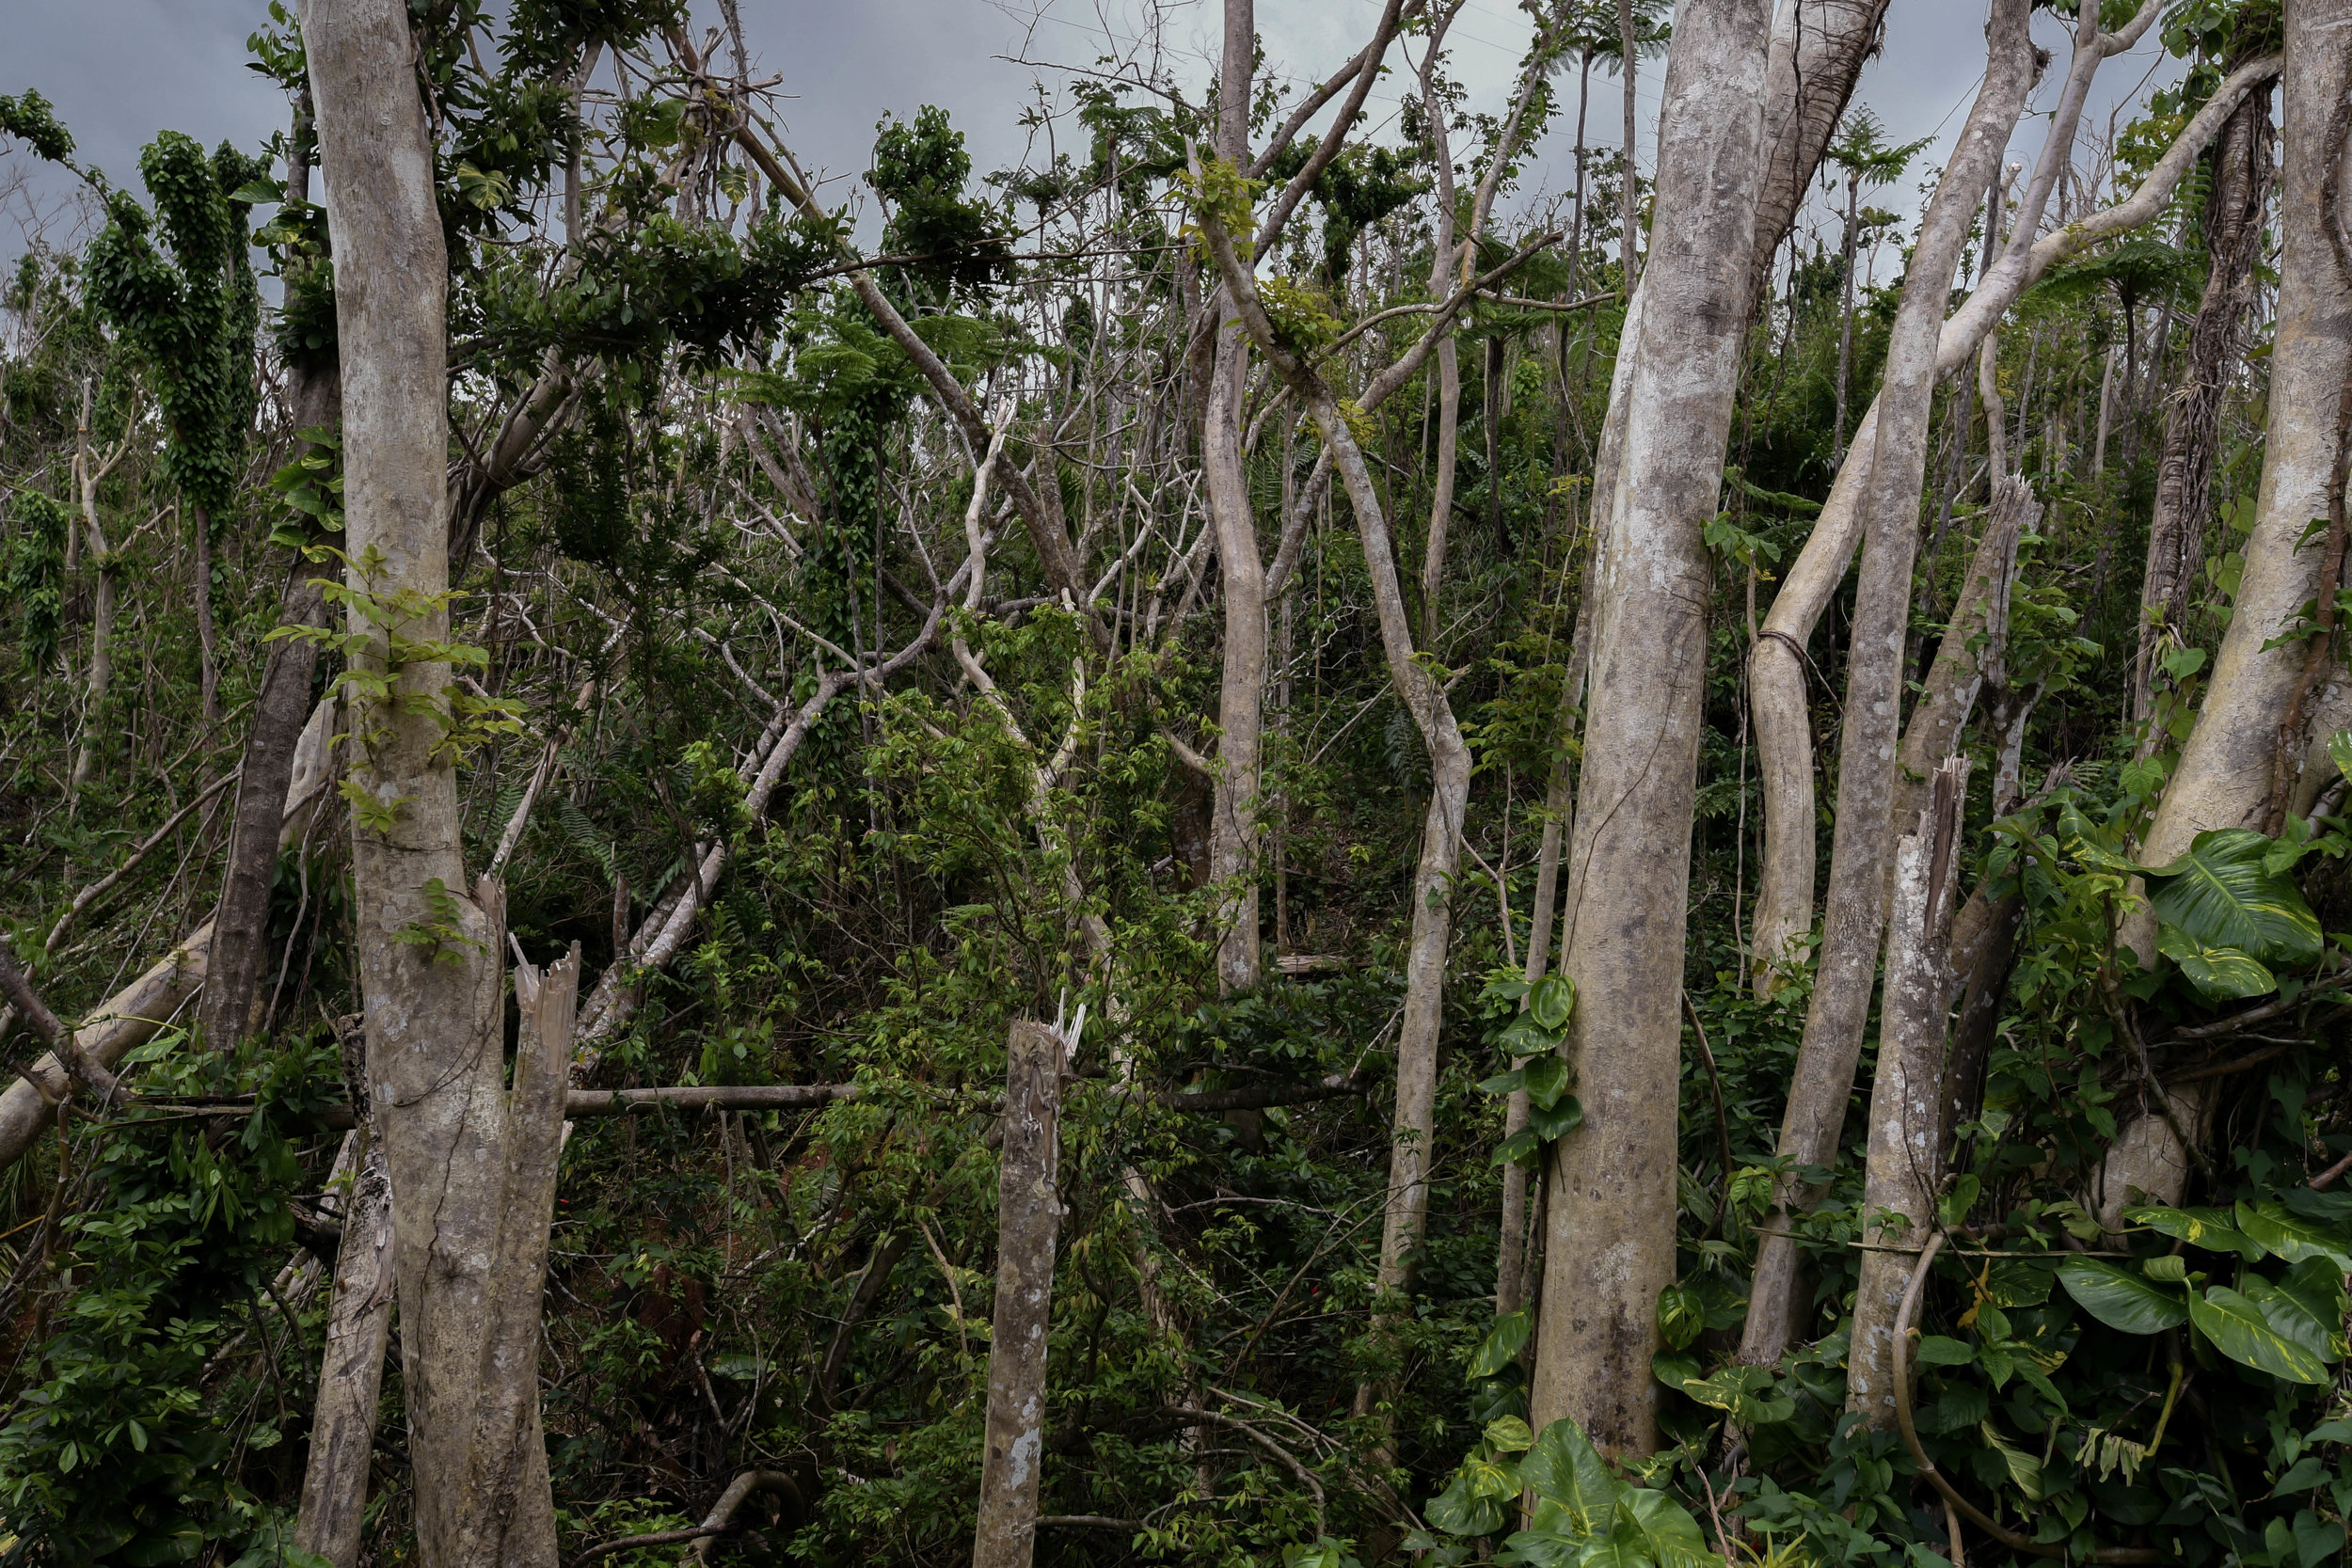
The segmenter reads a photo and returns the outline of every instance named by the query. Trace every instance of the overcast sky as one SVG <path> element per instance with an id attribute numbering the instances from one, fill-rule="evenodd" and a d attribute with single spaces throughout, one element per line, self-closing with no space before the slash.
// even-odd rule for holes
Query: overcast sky
<path id="1" fill-rule="evenodd" d="M 852 197 L 880 119 L 934 103 L 951 111 L 982 173 L 1021 161 L 1031 150 L 1020 110 L 1071 79 L 1056 67 L 1093 68 L 1104 55 L 1157 57 L 1166 73 L 1195 92 L 1212 69 L 1222 9 L 1212 0 L 740 0 L 747 39 L 759 68 L 779 76 L 787 139 L 805 166 L 831 176 L 829 205 Z M 11 49 L 0 69 L 0 91 L 40 89 L 75 135 L 83 157 L 135 191 L 137 149 L 163 127 L 255 148 L 287 120 L 282 94 L 248 68 L 245 39 L 267 22 L 265 0 L 0 0 Z M 1877 112 L 1892 140 L 1939 137 L 1903 184 L 1877 194 L 1877 204 L 1915 214 L 1918 175 L 1941 161 L 1982 71 L 1982 7 L 1968 0 L 1894 0 L 1883 55 L 1867 69 L 1857 98 Z M 1378 12 L 1376 0 L 1257 0 L 1268 68 L 1296 81 L 1321 77 L 1358 48 Z M 1532 27 L 1514 0 L 1471 0 L 1454 30 L 1454 68 L 1473 108 L 1499 112 Z M 60 243 L 73 236 L 72 183 L 18 151 L 0 155 L 0 189 L 24 177 L 0 212 L 0 262 L 21 252 L 27 220 L 46 219 Z M 2152 42 L 2104 68 L 2084 124 L 2103 134 L 2110 108 L 2132 95 L 2153 65 L 2163 81 L 2177 72 Z M 1530 166 L 1530 193 L 1565 190 L 1573 183 L 1573 116 L 1562 115 Z M 1594 145 L 1615 145 L 1622 109 L 1616 81 L 1596 71 L 1588 133 Z M 1664 62 L 1646 62 L 1636 89 L 1643 160 L 1646 166 Z M 2034 105 L 2047 111 L 2063 70 L 2064 33 L 2047 13 L 2037 14 L 2037 37 L 2060 54 Z M 2045 121 L 2028 117 L 2011 156 L 2031 157 Z M 1375 96 L 1375 117 L 1392 123 L 1399 71 Z M 694 0 L 698 23 L 716 22 L 715 0 Z"/>

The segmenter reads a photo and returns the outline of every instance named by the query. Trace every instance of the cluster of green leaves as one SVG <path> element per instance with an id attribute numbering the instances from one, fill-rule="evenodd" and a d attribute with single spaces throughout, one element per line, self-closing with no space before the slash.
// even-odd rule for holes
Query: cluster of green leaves
<path id="1" fill-rule="evenodd" d="M 55 1312 L 0 1435 L 0 1491 L 20 1552 L 42 1562 L 172 1563 L 250 1546 L 249 1568 L 281 1562 L 273 1498 L 286 1495 L 281 1467 L 306 1418 L 300 1342 L 275 1281 L 294 1241 L 290 1200 L 308 1186 L 301 1149 L 316 1138 L 316 1111 L 342 1093 L 336 1047 L 324 1036 L 229 1056 L 185 1051 L 183 1034 L 168 1030 L 125 1059 L 124 1078 L 158 1102 L 114 1110 L 103 1120 L 73 1119 L 76 1164 L 58 1178 L 82 1183 L 80 1201 L 67 1206 L 51 1251 Z M 240 1096 L 251 1100 L 250 1113 L 227 1119 L 180 1108 L 183 1101 Z"/>
<path id="2" fill-rule="evenodd" d="M 1698 1521 L 1669 1492 L 1622 1477 L 1605 1461 L 1573 1421 L 1562 1418 L 1537 1436 L 1516 1416 L 1492 1421 L 1443 1493 L 1430 1501 L 1425 1514 L 1436 1532 L 1414 1532 L 1405 1543 L 1407 1549 L 1430 1553 L 1428 1560 L 1447 1566 L 1471 1560 L 1467 1539 L 1497 1534 L 1525 1498 L 1530 1506 L 1525 1528 L 1511 1533 L 1492 1561 L 1512 1568 L 1721 1568 L 1723 1558 L 1708 1548 Z"/>

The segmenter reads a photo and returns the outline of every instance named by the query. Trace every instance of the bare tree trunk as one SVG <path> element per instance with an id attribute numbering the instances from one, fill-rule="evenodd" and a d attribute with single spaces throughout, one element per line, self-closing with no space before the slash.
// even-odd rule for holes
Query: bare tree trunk
<path id="1" fill-rule="evenodd" d="M 1455 490 L 1459 436 L 1460 383 L 1457 342 L 1450 331 L 1437 343 L 1438 397 L 1435 467 L 1431 474 L 1431 501 L 1420 582 L 1422 649 L 1434 653 L 1440 627 L 1442 581 Z M 1442 299 L 1453 284 L 1457 248 L 1455 190 L 1444 104 L 1438 79 L 1444 32 L 1460 8 L 1454 7 L 1441 12 L 1419 78 L 1425 123 L 1432 140 L 1437 186 L 1430 293 Z"/>
<path id="2" fill-rule="evenodd" d="M 1843 228 L 1839 337 L 1835 376 L 1835 419 L 1832 466 L 1843 462 L 1846 440 L 1853 302 L 1853 270 L 1855 259 L 1858 196 L 1861 170 L 1855 169 L 1848 172 L 1848 200 Z"/>
<path id="3" fill-rule="evenodd" d="M 2154 667 L 2166 631 L 2178 636 L 2186 615 L 2190 592 L 2202 562 L 2212 474 L 2225 394 L 2242 349 L 2241 330 L 2251 297 L 2254 264 L 2261 244 L 2272 177 L 2271 93 L 2266 86 L 2249 94 L 2224 126 L 2214 152 L 2214 183 L 2207 199 L 2202 229 L 2211 266 L 2190 335 L 2181 397 L 2171 404 L 2159 467 L 2141 594 L 2142 618 L 2134 672 L 2133 720 L 2143 723 L 2151 713 Z"/>
<path id="4" fill-rule="evenodd" d="M 989 1365 L 987 1413 L 973 1568 L 1027 1568 L 1033 1560 L 1043 1447 L 1047 1345 L 1060 1206 L 1057 1194 L 1058 1117 L 1066 1048 L 1059 1032 L 1025 1019 L 1012 1023 L 1009 1037 L 1007 1093 L 1000 1170 L 998 1260 Z"/>
<path id="5" fill-rule="evenodd" d="M 1990 182 L 2033 77 L 2026 0 L 1994 0 L 1988 30 L 1991 42 L 1984 84 L 1923 221 L 1890 340 L 1868 465 L 1867 535 L 1857 590 L 1849 667 L 1827 917 L 1818 974 L 1778 1148 L 1794 1167 L 1827 1165 L 1836 1152 L 1875 979 L 1886 899 L 1891 812 L 1929 410 L 1938 369 L 1939 326 L 1980 193 Z M 1784 1220 L 1762 1239 L 1741 1353 L 1745 1361 L 1776 1363 L 1795 1326 L 1798 1255 Z M 1791 1183 L 1780 1196 L 1784 1215 L 1803 1195 Z M 2030 203 L 2019 225 L 2025 234 L 2040 204 Z"/>
<path id="6" fill-rule="evenodd" d="M 1894 1323 L 1919 1247 L 1931 1228 L 1945 1153 L 1937 1136 L 1946 1053 L 1949 973 L 1947 966 L 1969 768 L 1965 759 L 1953 758 L 1937 770 L 1931 803 L 1897 847 L 1886 945 L 1885 996 L 1870 1112 L 1863 1240 L 1876 1244 L 1863 1249 L 1849 1360 L 1848 1406 L 1881 1431 L 1896 1424 Z"/>
<path id="7" fill-rule="evenodd" d="M 293 1543 L 298 1549 L 325 1557 L 338 1568 L 355 1568 L 358 1561 L 393 1294 L 390 1190 L 381 1145 L 370 1126 L 355 1131 L 359 1149 L 355 1179 L 342 1212 L 342 1232 L 325 1336 L 303 1493 Z"/>
<path id="8" fill-rule="evenodd" d="M 1936 768 L 1958 750 L 1960 737 L 1986 686 L 2000 687 L 2006 679 L 2005 657 L 2010 595 L 2014 585 L 2021 535 L 2037 528 L 2043 510 L 2023 477 L 2004 476 L 1994 481 L 1994 498 L 1951 618 L 1898 749 L 1890 816 L 1896 822 L 1911 821 L 1925 805 Z"/>
<path id="9" fill-rule="evenodd" d="M 218 676 L 216 637 L 211 593 L 213 550 L 211 516 L 205 507 L 190 505 L 187 509 L 195 535 L 193 597 L 199 649 L 199 679 L 201 717 L 208 729 L 218 723 L 220 717 L 217 694 Z"/>
<path id="10" fill-rule="evenodd" d="M 1624 432 L 1589 611 L 1595 618 L 1582 776 L 1580 780 L 1561 969 L 1580 989 L 1570 1044 L 1585 1121 L 1552 1151 L 1547 1180 L 1544 1299 L 1576 1307 L 1544 1312 L 1539 1328 L 1529 1418 L 1537 1427 L 1569 1416 L 1609 1451 L 1644 1455 L 1655 1445 L 1656 1297 L 1674 1274 L 1680 988 L 1710 570 L 1701 530 L 1716 510 L 1748 305 L 1748 265 L 1761 166 L 1762 97 L 1771 23 L 1766 0 L 1692 0 L 1679 9 L 1666 75 L 1650 254 L 1624 389 Z"/>
<path id="11" fill-rule="evenodd" d="M 1875 46 L 1889 0 L 1780 0 L 1774 19 L 1764 93 L 1763 167 L 1752 251 L 1750 313 L 1753 318 L 1768 289 L 1773 256 L 1789 232 L 1799 207 L 1856 83 L 1860 70 Z"/>
<path id="12" fill-rule="evenodd" d="M 355 713 L 353 782 L 378 808 L 354 816 L 356 919 L 373 1118 L 383 1137 L 389 1185 L 420 1560 L 431 1568 L 466 1565 L 482 1528 L 475 1463 L 485 1399 L 528 1408 L 532 1435 L 500 1530 L 504 1562 L 553 1565 L 555 1532 L 543 1449 L 535 1440 L 535 1364 L 494 1367 L 499 1383 L 485 1386 L 484 1357 L 506 1297 L 500 1268 L 508 1159 L 529 1151 L 511 1144 L 501 1036 L 502 917 L 494 887 L 467 891 L 455 773 L 437 721 L 453 678 L 447 663 L 394 663 L 386 632 L 355 607 L 350 630 L 366 640 L 354 664 L 390 680 L 393 698 Z M 411 643 L 447 641 L 450 501 L 446 484 L 446 252 L 435 196 L 434 149 L 414 77 L 408 13 L 398 0 L 309 0 L 302 8 L 327 209 L 337 249 L 337 330 L 342 368 L 346 531 L 354 590 L 371 596 Z M 506 1472 L 493 1464 L 501 1503 Z"/>
<path id="13" fill-rule="evenodd" d="M 1622 72 L 1622 175 L 1620 199 L 1621 237 L 1621 262 L 1625 293 L 1629 298 L 1639 284 L 1643 260 L 1638 247 L 1637 130 L 1638 37 L 1632 0 L 1617 0 Z"/>
<path id="14" fill-rule="evenodd" d="M 1766 829 L 1752 945 L 1758 991 L 1770 990 L 1772 964 L 1788 961 L 1791 947 L 1810 929 L 1815 854 L 1810 719 L 1805 698 L 1805 647 L 1821 614 L 1833 598 L 1860 538 L 1879 412 L 1876 400 L 1860 420 L 1832 494 L 1784 581 L 1750 655 L 1750 690 L 1765 804 Z M 1964 305 L 1944 325 L 1936 354 L 1936 374 L 1949 375 L 1966 362 L 2016 296 L 2058 264 L 2102 239 L 2156 218 L 2202 148 L 2249 89 L 2280 69 L 2275 55 L 2232 72 L 2130 197 L 2036 241 L 2033 234 L 2062 160 L 2053 149 L 2070 151 L 2089 82 L 2099 62 L 2135 43 L 2163 12 L 2145 7 L 2135 20 L 2111 36 L 2085 30 L 2049 133 L 2042 160 L 2009 246 Z"/>
<path id="15" fill-rule="evenodd" d="M 99 464 L 90 445 L 92 387 L 85 380 L 72 471 L 82 525 L 74 537 L 87 534 L 91 564 L 96 573 L 88 673 L 86 684 L 82 736 L 75 754 L 68 788 L 69 796 L 78 795 L 93 770 L 103 706 L 111 684 L 113 633 L 118 612 L 117 567 L 103 533 L 97 503 L 98 486 L 114 461 Z"/>
<path id="16" fill-rule="evenodd" d="M 1211 308 L 1217 324 L 1214 365 L 1207 394 L 1202 444 L 1203 473 L 1223 580 L 1224 642 L 1218 721 L 1220 734 L 1211 827 L 1211 874 L 1230 890 L 1219 914 L 1218 982 L 1221 993 L 1253 990 L 1262 979 L 1258 877 L 1259 816 L 1263 788 L 1262 748 L 1267 638 L 1265 575 L 1247 480 L 1243 420 L 1248 358 L 1247 341 L 1221 289 L 1211 292 Z M 1248 163 L 1248 118 L 1255 40 L 1252 0 L 1226 0 L 1216 146 L 1218 157 L 1241 168 Z"/>

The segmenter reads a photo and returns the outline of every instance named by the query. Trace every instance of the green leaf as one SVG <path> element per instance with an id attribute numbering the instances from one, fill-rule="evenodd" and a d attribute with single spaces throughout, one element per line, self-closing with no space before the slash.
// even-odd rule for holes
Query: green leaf
<path id="1" fill-rule="evenodd" d="M 1532 1318 L 1527 1310 L 1521 1309 L 1497 1319 L 1470 1363 L 1468 1377 L 1474 1382 L 1494 1375 L 1512 1363 L 1525 1344 L 1532 1330 Z"/>
<path id="2" fill-rule="evenodd" d="M 2175 960 L 2189 982 L 2206 998 L 2217 1000 L 2242 999 L 2269 994 L 2277 989 L 2278 981 L 2269 970 L 2238 948 L 2203 945 L 2179 927 L 2160 922 L 2156 946 L 2161 954 Z"/>
<path id="3" fill-rule="evenodd" d="M 1564 1417 L 1546 1427 L 1519 1465 L 1521 1479 L 1538 1500 L 1531 1524 L 1537 1530 L 1586 1535 L 1597 1532 L 1611 1516 L 1619 1494 L 1626 1489 L 1572 1419 Z"/>
<path id="4" fill-rule="evenodd" d="M 1523 1452 L 1534 1445 L 1534 1437 L 1525 1421 L 1515 1416 L 1506 1416 L 1490 1422 L 1485 1430 L 1484 1440 L 1499 1453 Z"/>
<path id="5" fill-rule="evenodd" d="M 1920 1340 L 1913 1359 L 1917 1366 L 1946 1366 L 1967 1365 L 1975 1360 L 1975 1350 L 1960 1339 L 1940 1336 L 1927 1336 Z"/>
<path id="6" fill-rule="evenodd" d="M 2243 1280 L 2243 1295 L 2255 1304 L 2272 1329 L 2326 1364 L 2342 1358 L 2340 1290 L 2312 1290 L 2312 1281 L 2306 1277 L 2296 1290 L 2254 1275 Z M 2332 1270 L 2333 1265 L 2323 1259 L 2311 1260 L 2322 1270 Z M 2312 1265 L 2297 1265 L 2297 1272 Z"/>
<path id="7" fill-rule="evenodd" d="M 1540 1149 L 1541 1141 L 1533 1128 L 1523 1128 L 1521 1131 L 1507 1137 L 1498 1148 L 1492 1162 L 1497 1166 L 1507 1165 L 1524 1161 Z"/>
<path id="8" fill-rule="evenodd" d="M 2154 1206 L 2125 1210 L 2125 1220 L 2144 1226 L 2193 1246 L 2214 1252 L 2233 1252 L 2249 1259 L 2259 1258 L 2262 1250 L 2230 1224 L 2230 1216 L 2221 1210 L 2209 1208 L 2186 1210 Z"/>
<path id="9" fill-rule="evenodd" d="M 1670 1350 L 1679 1351 L 1692 1343 L 1705 1329 L 1705 1304 L 1696 1291 L 1679 1284 L 1672 1284 L 1661 1291 L 1656 1307 L 1657 1320 L 1661 1337 Z"/>
<path id="10" fill-rule="evenodd" d="M 1524 1085 L 1534 1107 L 1540 1110 L 1551 1110 L 1557 1106 L 1568 1082 L 1567 1063 L 1558 1055 L 1548 1054 L 1530 1059 L 1522 1069 Z"/>
<path id="11" fill-rule="evenodd" d="M 1581 1125 L 1583 1114 L 1577 1097 L 1563 1095 L 1556 1104 L 1549 1107 L 1532 1106 L 1528 1130 L 1535 1133 L 1541 1141 L 1549 1142 L 1558 1139 Z"/>
<path id="12" fill-rule="evenodd" d="M 1617 1528 L 1611 1532 L 1613 1538 L 1629 1532 L 1640 1541 L 1649 1560 L 1661 1568 L 1720 1568 L 1721 1560 L 1707 1548 L 1704 1535 L 1695 1518 L 1667 1493 L 1648 1488 L 1628 1488 L 1617 1501 Z"/>
<path id="13" fill-rule="evenodd" d="M 2317 958 L 2323 945 L 2319 924 L 2296 889 L 2282 878 L 2266 873 L 2263 863 L 2273 844 L 2268 837 L 2247 829 L 2212 829 L 2197 835 L 2187 852 L 2166 866 L 2147 871 L 2154 912 L 2207 948 L 2236 948 L 2263 964 L 2298 965 Z"/>
<path id="14" fill-rule="evenodd" d="M 2314 1386 L 2330 1382 L 2325 1364 L 2311 1351 L 2277 1331 L 2255 1302 L 2230 1288 L 2217 1286 L 2189 1299 L 2189 1316 L 2194 1324 L 2224 1355 L 2285 1381 Z"/>
<path id="15" fill-rule="evenodd" d="M 1729 1366 L 1706 1378 L 1687 1377 L 1677 1385 L 1684 1394 L 1701 1404 L 1728 1413 L 1739 1425 L 1753 1428 L 1788 1420 L 1796 1413 L 1794 1397 L 1776 1392 L 1772 1370 L 1760 1366 Z"/>
<path id="16" fill-rule="evenodd" d="M 2094 1317 L 2110 1327 L 2131 1334 L 2149 1334 L 2177 1326 L 2189 1318 L 2190 1311 L 2180 1291 L 2162 1289 L 2138 1275 L 2103 1259 L 2077 1257 L 2070 1258 L 2058 1274 L 2068 1293 Z"/>
<path id="17" fill-rule="evenodd" d="M 1554 974 L 1538 981 L 1529 994 L 1528 1010 L 1541 1028 L 1555 1034 L 1564 1029 L 1573 1009 L 1576 987 L 1565 976 Z"/>
<path id="18" fill-rule="evenodd" d="M 2299 1263 L 2311 1258 L 2328 1258 L 2343 1272 L 2352 1273 L 2352 1244 L 2342 1231 L 2289 1211 L 2278 1202 L 2265 1202 L 2253 1208 L 2240 1201 L 2235 1213 L 2238 1227 L 2253 1243 L 2289 1263 Z"/>
<path id="19" fill-rule="evenodd" d="M 1497 1498 L 1476 1495 L 1472 1489 L 1466 1472 L 1456 1474 L 1444 1492 L 1430 1500 L 1424 1513 L 1428 1522 L 1438 1528 L 1456 1536 L 1472 1536 L 1490 1533 L 1503 1523 L 1507 1512 Z"/>
<path id="20" fill-rule="evenodd" d="M 2010 1443 L 1988 1422 L 1979 1423 L 1979 1432 L 2002 1456 L 2012 1482 L 2029 1500 L 2040 1502 L 2044 1494 L 2043 1466 L 2039 1459 Z"/>
<path id="21" fill-rule="evenodd" d="M 2330 756 L 2336 763 L 2342 774 L 2348 780 L 2352 780 L 2352 730 L 2340 730 L 2330 736 L 2327 743 L 2327 748 Z"/>

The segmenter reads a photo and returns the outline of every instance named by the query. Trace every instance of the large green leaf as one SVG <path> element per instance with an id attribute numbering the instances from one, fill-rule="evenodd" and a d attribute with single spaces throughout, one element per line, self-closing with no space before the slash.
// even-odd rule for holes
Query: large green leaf
<path id="1" fill-rule="evenodd" d="M 2237 1227 L 2261 1247 L 2293 1264 L 2313 1258 L 2329 1259 L 2342 1272 L 2352 1273 L 2352 1241 L 2342 1228 L 2290 1212 L 2279 1202 L 2265 1202 L 2252 1208 L 2241 1201 L 2236 1207 Z"/>
<path id="2" fill-rule="evenodd" d="M 2254 1275 L 2243 1280 L 2243 1294 L 2257 1307 L 2270 1326 L 2287 1340 L 2302 1347 L 2323 1363 L 2340 1360 L 2340 1312 L 2336 1310 L 2334 1293 L 2294 1289 Z M 2325 1259 L 2315 1260 L 2322 1269 L 2333 1268 Z"/>
<path id="3" fill-rule="evenodd" d="M 2102 1259 L 2074 1256 L 2060 1268 L 2058 1275 L 2070 1295 L 2094 1317 L 2110 1327 L 2132 1334 L 2152 1334 L 2186 1322 L 2191 1312 L 2180 1291 L 2159 1287 L 2137 1273 Z"/>
<path id="4" fill-rule="evenodd" d="M 2196 1327 L 2226 1356 L 2288 1382 L 2318 1386 L 2331 1382 L 2325 1364 L 2312 1351 L 2279 1332 L 2255 1302 L 2230 1288 L 2216 1286 L 2200 1295 L 2190 1294 L 2189 1315 Z"/>
<path id="5" fill-rule="evenodd" d="M 1645 1488 L 1631 1488 L 1622 1495 L 1617 1505 L 1617 1526 L 1613 1537 L 1630 1531 L 1640 1539 L 1650 1560 L 1661 1568 L 1721 1568 L 1721 1558 L 1707 1548 L 1704 1535 L 1694 1516 L 1664 1492 Z"/>
<path id="6" fill-rule="evenodd" d="M 1507 1505 L 1494 1497 L 1481 1495 L 1473 1487 L 1467 1466 L 1464 1472 L 1457 1473 L 1444 1492 L 1430 1500 L 1424 1512 L 1428 1521 L 1438 1528 L 1455 1536 L 1473 1536 L 1491 1533 L 1504 1523 Z"/>
<path id="7" fill-rule="evenodd" d="M 1516 1359 L 1530 1336 L 1532 1325 L 1530 1314 L 1523 1309 L 1497 1319 L 1471 1363 L 1467 1376 L 1472 1381 L 1493 1376 Z"/>
<path id="8" fill-rule="evenodd" d="M 1564 1418 L 1549 1423 L 1519 1464 L 1520 1477 L 1538 1500 L 1531 1523 L 1535 1530 L 1588 1536 L 1605 1527 L 1626 1484 L 1617 1479 L 1572 1419 Z"/>
<path id="9" fill-rule="evenodd" d="M 2250 1260 L 2262 1257 L 2262 1250 L 2231 1224 L 2231 1216 L 2220 1209 L 2205 1208 L 2185 1210 L 2158 1206 L 2126 1209 L 2124 1218 L 2197 1247 L 2215 1252 L 2234 1252 Z"/>
<path id="10" fill-rule="evenodd" d="M 2235 947 L 2207 946 L 2172 924 L 2160 923 L 2156 948 L 2178 964 L 2185 977 L 2207 999 L 2236 1000 L 2266 995 L 2277 990 L 2277 980 L 2270 971 L 2247 954 Z"/>
<path id="11" fill-rule="evenodd" d="M 2269 874 L 2263 863 L 2273 841 L 2248 829 L 2212 829 L 2197 835 L 2186 853 L 2166 866 L 2146 872 L 2156 914 L 2206 948 L 2234 948 L 2265 964 L 2293 966 L 2312 961 L 2322 950 L 2319 922 L 2286 878 Z"/>

